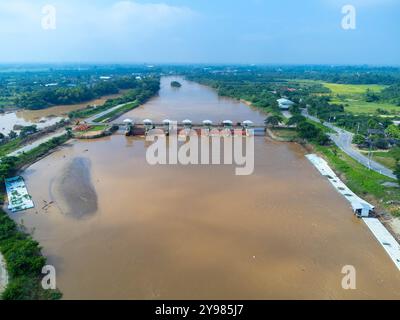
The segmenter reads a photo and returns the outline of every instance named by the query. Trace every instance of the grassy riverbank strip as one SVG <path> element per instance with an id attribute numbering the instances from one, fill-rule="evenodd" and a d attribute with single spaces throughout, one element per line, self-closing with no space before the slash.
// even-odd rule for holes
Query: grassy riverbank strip
<path id="1" fill-rule="evenodd" d="M 133 101 L 135 102 L 128 103 L 100 117 L 95 119 L 94 122 L 97 123 L 109 122 L 121 116 L 125 113 L 134 109 L 138 107 L 141 104 L 137 101 Z"/>
<path id="2" fill-rule="evenodd" d="M 4 144 L 0 145 L 0 158 L 6 156 L 10 153 L 18 149 L 23 146 L 23 142 L 21 137 L 18 137 Z"/>
<path id="3" fill-rule="evenodd" d="M 0 251 L 4 258 L 6 263 L 9 280 L 7 287 L 0 298 L 7 300 L 27 300 L 60 299 L 62 295 L 58 290 L 44 290 L 41 285 L 41 281 L 44 275 L 41 272 L 46 263 L 46 259 L 42 255 L 40 245 L 26 231 L 22 225 L 19 225 L 13 220 L 0 207 Z M 0 173 L 1 182 L 6 178 L 16 174 L 19 170 L 43 157 L 56 148 L 71 139 L 67 134 L 53 139 L 15 158 L 5 158 L 1 164 Z M 0 204 L 3 205 L 5 196 L 3 188 L 0 191 Z"/>
<path id="4" fill-rule="evenodd" d="M 390 210 L 395 216 L 400 216 L 400 211 L 390 205 L 394 202 L 400 202 L 400 192 L 399 188 L 385 186 L 386 183 L 395 183 L 395 180 L 368 169 L 350 157 L 338 148 L 335 146 L 320 146 L 313 144 L 313 148 L 325 158 L 334 170 L 344 177 L 344 179 L 349 188 L 359 195 L 369 198 L 373 198 L 375 204 Z"/>

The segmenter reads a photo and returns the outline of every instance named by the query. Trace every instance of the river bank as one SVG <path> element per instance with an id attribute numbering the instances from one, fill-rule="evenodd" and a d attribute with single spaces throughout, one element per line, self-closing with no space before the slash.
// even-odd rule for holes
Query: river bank
<path id="1" fill-rule="evenodd" d="M 41 271 L 46 262 L 38 242 L 34 241 L 22 224 L 18 225 L 0 208 L 0 240 L 0 251 L 4 260 L 2 264 L 2 270 L 0 274 L 3 279 L 3 291 L 0 296 L 5 300 L 50 299 L 57 299 L 61 298 L 61 293 L 57 290 L 43 290 L 41 286 Z M 20 155 L 12 162 L 9 163 L 9 173 L 5 175 L 17 174 L 19 170 L 22 174 L 25 168 L 33 164 L 48 155 L 58 147 L 69 140 L 69 136 L 65 135 L 53 139 L 40 145 L 35 148 Z M 0 190 L 0 205 L 3 206 L 5 194 Z M 6 281 L 3 276 L 7 274 Z"/>

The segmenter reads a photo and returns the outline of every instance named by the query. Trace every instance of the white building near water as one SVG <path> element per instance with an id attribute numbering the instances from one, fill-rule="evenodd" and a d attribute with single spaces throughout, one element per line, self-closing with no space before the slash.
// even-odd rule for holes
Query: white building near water
<path id="1" fill-rule="evenodd" d="M 283 110 L 287 110 L 292 106 L 295 104 L 295 103 L 290 100 L 289 100 L 285 98 L 280 98 L 282 99 L 278 99 L 277 101 L 279 105 L 279 108 Z"/>
<path id="2" fill-rule="evenodd" d="M 359 217 L 369 217 L 374 210 L 374 206 L 359 197 L 345 185 L 329 166 L 327 162 L 323 159 L 314 154 L 311 154 L 306 156 L 308 159 L 317 169 L 323 176 L 327 177 L 329 181 L 339 193 L 343 195 L 347 199 L 351 205 L 354 213 Z"/>

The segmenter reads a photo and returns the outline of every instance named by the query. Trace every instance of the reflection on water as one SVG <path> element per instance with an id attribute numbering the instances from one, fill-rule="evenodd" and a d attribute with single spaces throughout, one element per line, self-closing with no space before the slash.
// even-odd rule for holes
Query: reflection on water
<path id="1" fill-rule="evenodd" d="M 363 222 L 354 217 L 348 204 L 312 166 L 305 158 L 302 147 L 294 144 L 277 143 L 258 136 L 255 142 L 255 173 L 250 176 L 235 176 L 233 165 L 199 166 L 150 166 L 145 160 L 146 144 L 143 139 L 118 135 L 94 141 L 77 141 L 31 166 L 24 176 L 37 207 L 23 214 L 13 215 L 17 221 L 23 219 L 26 227 L 35 229 L 34 235 L 57 270 L 57 283 L 67 299 L 178 299 L 246 299 L 321 298 L 325 299 L 372 298 L 400 298 L 400 274 Z M 89 170 L 98 205 L 96 212 L 85 219 L 72 219 L 60 211 L 60 196 L 55 196 L 55 203 L 43 210 L 40 204 L 52 200 L 52 182 L 67 174 L 72 162 L 74 170 L 72 182 L 61 191 L 67 194 L 81 182 L 80 173 Z M 162 110 L 168 118 L 178 118 L 185 113 L 195 120 L 195 116 L 215 119 L 241 117 L 230 113 L 235 109 L 241 110 L 242 106 L 232 101 L 224 115 L 218 107 L 221 100 L 210 98 L 210 90 L 192 83 L 193 91 L 204 91 L 204 98 L 199 92 L 184 104 L 178 95 L 176 108 L 170 98 L 165 105 L 161 97 L 169 95 L 165 86 L 157 98 L 149 103 L 151 112 L 146 117 L 154 117 L 155 110 Z M 341 269 L 346 265 L 353 265 L 357 271 L 357 290 L 343 290 Z M 194 105 L 203 106 L 204 114 L 191 109 Z M 252 119 L 263 118 L 262 114 L 254 113 Z M 253 111 L 243 111 L 244 115 L 247 119 Z M 90 167 L 84 163 L 80 158 L 89 159 Z M 230 100 L 224 99 L 223 104 L 228 105 Z M 139 113 L 145 115 L 145 106 Z M 154 105 L 157 99 L 161 105 Z"/>

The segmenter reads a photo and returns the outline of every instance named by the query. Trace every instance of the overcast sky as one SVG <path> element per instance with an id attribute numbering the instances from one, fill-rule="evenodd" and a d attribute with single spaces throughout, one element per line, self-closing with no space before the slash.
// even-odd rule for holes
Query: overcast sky
<path id="1" fill-rule="evenodd" d="M 57 62 L 180 63 L 257 63 L 312 64 L 363 64 L 400 65 L 400 0 L 199 0 L 154 0 L 150 1 L 82 0 L 0 0 L 0 62 Z M 341 25 L 343 16 L 342 6 L 351 3 L 356 9 L 356 30 L 344 30 Z M 45 5 L 53 5 L 56 10 L 56 29 L 43 29 L 42 20 L 45 15 L 41 12 Z"/>

